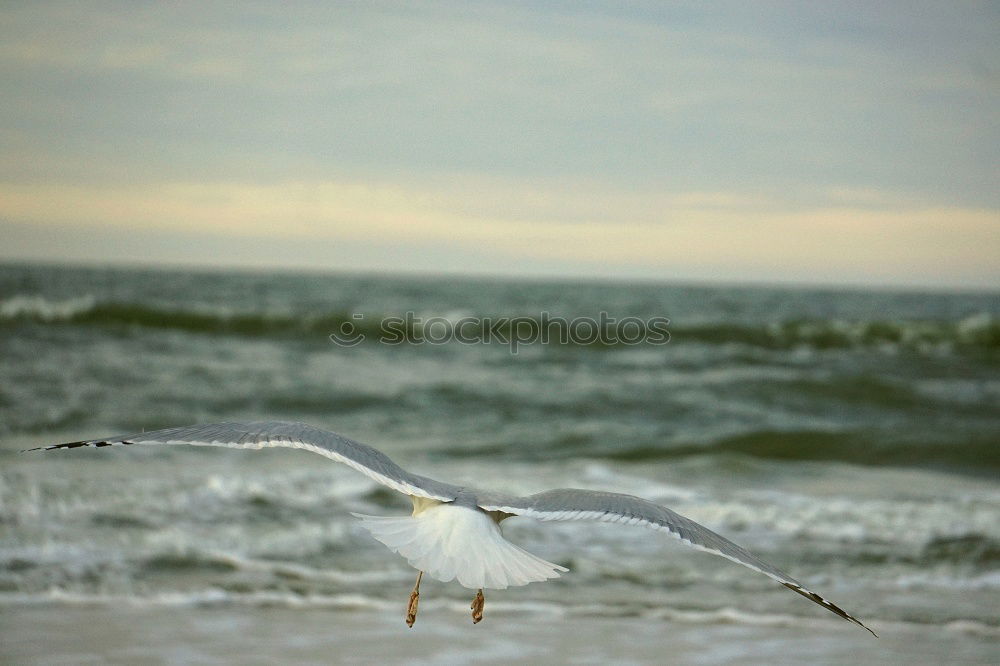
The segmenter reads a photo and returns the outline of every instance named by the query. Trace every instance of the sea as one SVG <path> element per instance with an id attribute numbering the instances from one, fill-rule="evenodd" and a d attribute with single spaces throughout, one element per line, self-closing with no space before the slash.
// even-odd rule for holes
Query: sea
<path id="1" fill-rule="evenodd" d="M 332 273 L 253 272 L 0 264 L 0 663 L 765 663 L 1000 663 L 1000 291 L 976 292 Z M 741 544 L 865 621 L 878 639 L 758 574 L 644 528 L 584 522 L 540 523 L 517 517 L 502 524 L 508 540 L 571 571 L 554 581 L 487 593 L 484 623 L 470 623 L 471 592 L 456 584 L 424 580 L 417 624 L 408 630 L 402 619 L 416 572 L 369 535 L 351 514 L 408 514 L 409 499 L 333 462 L 303 451 L 164 446 L 21 452 L 54 443 L 213 421 L 264 419 L 304 421 L 380 448 L 407 470 L 449 482 L 526 494 L 560 486 L 626 492 L 663 504 Z"/>

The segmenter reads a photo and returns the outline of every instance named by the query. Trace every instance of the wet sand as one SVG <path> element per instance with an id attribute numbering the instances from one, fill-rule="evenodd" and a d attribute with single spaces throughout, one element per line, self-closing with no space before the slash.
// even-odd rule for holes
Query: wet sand
<path id="1" fill-rule="evenodd" d="M 946 629 L 899 624 L 876 626 L 882 637 L 878 640 L 850 624 L 822 621 L 804 631 L 800 628 L 718 624 L 674 623 L 644 619 L 569 618 L 495 613 L 476 626 L 457 606 L 422 608 L 416 627 L 407 630 L 401 613 L 287 608 L 224 608 L 9 605 L 0 608 L 0 663 L 70 665 L 97 664 L 430 664 L 434 665 L 536 663 L 577 664 L 889 664 L 996 663 L 1000 660 L 1000 636 L 965 631 L 959 626 Z"/>

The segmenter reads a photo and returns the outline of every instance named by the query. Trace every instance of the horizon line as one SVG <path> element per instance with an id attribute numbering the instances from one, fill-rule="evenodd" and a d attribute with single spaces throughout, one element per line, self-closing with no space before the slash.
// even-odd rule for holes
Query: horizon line
<path id="1" fill-rule="evenodd" d="M 911 283 L 891 283 L 814 281 L 752 278 L 748 279 L 636 275 L 606 273 L 596 274 L 568 271 L 530 273 L 522 270 L 506 274 L 490 270 L 401 268 L 341 268 L 312 265 L 286 266 L 254 265 L 235 263 L 210 264 L 206 263 L 172 261 L 144 262 L 138 259 L 109 260 L 85 258 L 68 260 L 41 257 L 0 257 L 0 267 L 42 267 L 93 270 L 158 271 L 167 272 L 296 275 L 327 275 L 332 277 L 395 278 L 414 278 L 434 281 L 459 278 L 502 282 L 607 284 L 619 286 L 632 283 L 648 286 L 786 290 L 856 292 L 962 294 L 981 295 L 1000 294 L 1000 287 L 985 285 L 971 285 Z"/>

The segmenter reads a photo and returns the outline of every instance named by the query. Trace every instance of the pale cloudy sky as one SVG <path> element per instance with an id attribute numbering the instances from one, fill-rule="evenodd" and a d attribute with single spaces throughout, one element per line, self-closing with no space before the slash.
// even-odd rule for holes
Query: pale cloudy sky
<path id="1" fill-rule="evenodd" d="M 369 1 L 314 3 L 4 3 L 0 17 L 0 259 L 89 262 L 572 276 L 1000 288 L 1000 4 L 988 2 L 462 2 L 382 3 Z"/>

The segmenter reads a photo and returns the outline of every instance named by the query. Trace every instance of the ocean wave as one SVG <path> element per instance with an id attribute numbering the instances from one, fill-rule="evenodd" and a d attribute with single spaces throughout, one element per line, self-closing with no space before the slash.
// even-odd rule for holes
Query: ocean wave
<path id="1" fill-rule="evenodd" d="M 994 570 L 980 575 L 971 577 L 950 576 L 936 572 L 921 571 L 903 574 L 896 577 L 892 582 L 896 587 L 906 590 L 960 590 L 974 592 L 982 591 L 989 592 L 1000 590 L 1000 571 Z"/>
<path id="2" fill-rule="evenodd" d="M 885 519 L 886 534 L 875 534 L 873 530 L 860 527 L 859 523 L 839 524 L 822 515 L 814 522 L 809 517 L 816 512 L 803 511 L 788 523 L 800 523 L 803 532 L 807 531 L 818 541 L 828 542 L 839 537 L 838 547 L 819 549 L 801 555 L 799 560 L 820 567 L 866 567 L 900 572 L 894 580 L 901 587 L 935 587 L 972 590 L 990 590 L 1000 588 L 1000 542 L 987 535 L 975 533 L 957 536 L 932 536 L 920 546 L 913 548 L 899 532 L 908 528 L 917 529 L 893 519 Z M 947 518 L 928 518 L 937 523 L 930 529 L 944 532 L 955 519 L 955 512 L 941 511 Z M 927 529 L 927 524 L 922 524 L 920 529 Z"/>
<path id="3" fill-rule="evenodd" d="M 1000 541 L 983 534 L 973 533 L 959 536 L 937 537 L 928 542 L 923 548 L 920 559 L 925 562 L 952 562 L 985 566 L 1000 563 Z"/>
<path id="4" fill-rule="evenodd" d="M 144 595 L 72 592 L 57 587 L 38 593 L 0 592 L 0 607 L 39 606 L 150 608 L 283 608 L 297 610 L 327 610 L 351 612 L 396 613 L 399 607 L 399 599 L 386 599 L 363 594 L 301 594 L 285 591 L 234 592 L 216 588 L 191 591 L 168 591 Z M 839 619 L 781 613 L 762 613 L 729 606 L 712 609 L 699 609 L 660 606 L 653 608 L 639 604 L 574 604 L 532 601 L 517 602 L 492 600 L 489 606 L 491 613 L 499 616 L 560 618 L 569 620 L 587 617 L 618 619 L 638 618 L 697 625 L 735 625 L 769 627 L 836 627 Z M 874 626 L 881 626 L 887 631 L 923 631 L 930 627 L 939 627 L 949 632 L 986 637 L 1000 637 L 1000 627 L 977 619 L 957 618 L 923 622 L 894 618 L 865 618 Z M 422 612 L 464 614 L 468 612 L 468 601 L 444 597 L 421 599 Z"/>
<path id="5" fill-rule="evenodd" d="M 577 438 L 553 442 L 533 452 L 544 458 L 557 457 L 563 453 L 568 457 L 582 457 L 633 462 L 661 461 L 694 456 L 747 456 L 760 459 L 802 462 L 834 461 L 865 465 L 898 465 L 908 467 L 923 467 L 969 472 L 982 475 L 995 474 L 1000 468 L 1000 450 L 995 437 L 988 436 L 918 442 L 906 441 L 894 442 L 877 433 L 812 430 L 782 431 L 763 429 L 720 438 L 707 443 L 645 444 L 622 446 L 620 442 L 607 443 L 600 440 L 582 442 Z M 497 447 L 495 452 L 507 452 L 508 447 Z"/>
<path id="6" fill-rule="evenodd" d="M 352 571 L 329 568 L 320 569 L 293 562 L 251 558 L 223 552 L 187 550 L 180 552 L 155 554 L 143 559 L 138 564 L 141 571 L 153 573 L 179 573 L 197 571 L 216 573 L 249 572 L 264 574 L 285 580 L 308 581 L 343 584 L 395 583 L 411 579 L 410 574 L 400 569 L 360 571 Z"/>
<path id="7" fill-rule="evenodd" d="M 165 591 L 146 595 L 93 592 L 78 592 L 57 587 L 52 587 L 42 593 L 0 593 L 0 605 L 53 605 L 84 606 L 99 605 L 133 607 L 199 607 L 229 607 L 236 606 L 311 609 L 372 610 L 387 612 L 398 608 L 398 601 L 391 601 L 360 594 L 319 595 L 280 591 L 263 590 L 251 592 L 236 592 L 218 588 L 212 588 L 189 591 Z M 421 607 L 436 604 L 421 600 Z"/>
<path id="8" fill-rule="evenodd" d="M 783 430 L 760 429 L 702 442 L 656 442 L 628 444 L 597 435 L 582 436 L 574 433 L 554 435 L 552 439 L 527 446 L 521 441 L 506 444 L 501 442 L 475 447 L 443 447 L 435 450 L 435 455 L 456 459 L 493 457 L 520 460 L 589 459 L 638 463 L 661 462 L 681 459 L 714 458 L 719 466 L 739 467 L 741 458 L 788 462 L 839 462 L 869 466 L 893 466 L 934 469 L 978 476 L 994 476 L 1000 469 L 1000 449 L 994 436 L 987 434 L 948 438 L 895 441 L 878 432 L 810 430 Z"/>
<path id="9" fill-rule="evenodd" d="M 0 302 L 0 326 L 25 323 L 168 329 L 194 333 L 264 337 L 327 337 L 335 333 L 350 339 L 362 335 L 367 342 L 413 342 L 434 338 L 435 331 L 424 330 L 423 323 L 432 320 L 454 326 L 463 319 L 469 322 L 460 330 L 467 339 L 502 341 L 511 337 L 515 327 L 521 337 L 536 339 L 547 328 L 551 340 L 559 341 L 561 329 L 548 318 L 537 314 L 511 317 L 461 315 L 449 311 L 437 317 L 426 313 L 415 319 L 386 312 L 384 316 L 366 315 L 362 317 L 350 311 L 315 311 L 296 313 L 233 312 L 217 308 L 165 307 L 131 302 L 101 301 L 89 295 L 54 301 L 35 295 L 15 295 Z M 957 320 L 791 320 L 761 324 L 715 323 L 699 325 L 669 324 L 669 344 L 743 345 L 747 347 L 777 350 L 802 348 L 815 350 L 869 348 L 893 351 L 904 349 L 927 353 L 948 353 L 953 351 L 994 352 L 1000 349 L 1000 322 L 992 313 L 983 312 Z M 563 335 L 563 345 L 603 348 L 635 346 L 612 335 L 597 336 L 592 340 Z M 664 330 L 630 317 L 630 336 L 642 340 L 662 340 Z M 636 326 L 646 326 L 646 330 L 634 330 Z M 384 322 L 394 319 L 390 327 Z"/>
<path id="10" fill-rule="evenodd" d="M 166 591 L 144 595 L 76 592 L 55 587 L 39 593 L 0 593 L 0 605 L 14 604 L 99 605 L 142 607 L 277 607 L 295 609 L 365 610 L 381 612 L 397 612 L 399 601 L 362 594 L 304 594 L 288 591 L 266 590 L 239 592 L 216 588 L 187 591 Z M 806 624 L 824 625 L 832 620 L 786 614 L 764 614 L 728 607 L 707 610 L 656 606 L 652 607 L 639 603 L 569 603 L 553 601 L 493 601 L 489 604 L 492 613 L 519 616 L 632 618 L 637 617 L 700 624 L 744 624 L 762 626 L 792 626 Z M 421 597 L 420 609 L 466 613 L 468 603 L 444 596 L 425 599 Z"/>
<path id="11" fill-rule="evenodd" d="M 673 328 L 672 341 L 686 340 L 717 344 L 734 343 L 773 349 L 813 348 L 817 350 L 867 347 L 902 348 L 923 351 L 945 351 L 955 348 L 993 350 L 1000 348 L 1000 322 L 993 315 L 983 312 L 958 320 L 794 320 L 755 326 L 723 323 L 702 326 Z"/>
<path id="12" fill-rule="evenodd" d="M 76 316 L 92 310 L 98 301 L 91 295 L 87 295 L 63 300 L 51 300 L 35 295 L 16 295 L 0 302 L 0 321 L 39 321 L 47 323 L 72 320 Z"/>

